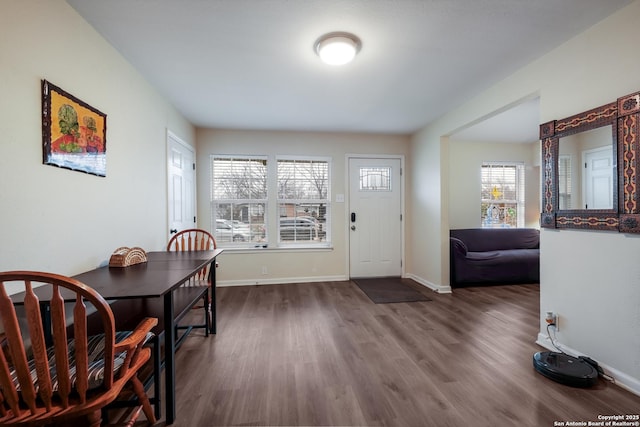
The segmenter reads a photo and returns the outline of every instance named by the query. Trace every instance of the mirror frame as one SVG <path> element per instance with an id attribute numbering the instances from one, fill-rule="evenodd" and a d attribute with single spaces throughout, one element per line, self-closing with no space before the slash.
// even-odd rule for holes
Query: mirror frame
<path id="1" fill-rule="evenodd" d="M 542 210 L 540 220 L 541 227 L 562 229 L 566 228 L 617 231 L 627 233 L 640 233 L 640 196 L 637 184 L 640 179 L 637 175 L 640 171 L 639 125 L 640 121 L 640 91 L 620 98 L 614 102 L 559 120 L 551 121 L 540 125 L 541 152 L 543 169 L 542 174 Z M 586 210 L 582 209 L 560 210 L 558 203 L 559 199 L 558 174 L 559 138 L 607 125 L 612 125 L 612 141 L 614 157 L 618 161 L 614 175 L 613 209 Z"/>

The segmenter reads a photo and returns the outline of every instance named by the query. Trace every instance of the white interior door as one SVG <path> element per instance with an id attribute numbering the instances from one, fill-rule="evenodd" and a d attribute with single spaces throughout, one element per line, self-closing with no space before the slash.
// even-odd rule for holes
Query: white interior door
<path id="1" fill-rule="evenodd" d="M 193 149 L 170 132 L 168 132 L 167 137 L 168 157 L 168 209 L 169 237 L 173 234 L 179 231 L 190 228 L 194 228 L 196 223 L 195 210 L 195 164 L 194 159 L 195 157 Z"/>
<path id="2" fill-rule="evenodd" d="M 402 244 L 401 161 L 397 158 L 349 158 L 349 214 L 350 278 L 402 276 Z"/>
<path id="3" fill-rule="evenodd" d="M 584 178 L 584 187 L 585 194 L 583 199 L 586 205 L 584 209 L 613 209 L 613 151 L 611 147 L 603 147 L 605 148 L 585 151 L 584 156 L 585 171 Z"/>

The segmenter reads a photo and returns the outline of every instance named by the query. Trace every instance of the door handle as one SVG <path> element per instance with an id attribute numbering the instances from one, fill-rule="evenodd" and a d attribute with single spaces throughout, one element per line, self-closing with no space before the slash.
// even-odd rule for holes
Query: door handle
<path id="1" fill-rule="evenodd" d="M 177 229 L 170 229 L 170 234 L 172 234 L 177 233 Z"/>
<path id="2" fill-rule="evenodd" d="M 356 214 L 357 213 L 353 212 L 351 214 L 351 222 L 356 222 Z"/>

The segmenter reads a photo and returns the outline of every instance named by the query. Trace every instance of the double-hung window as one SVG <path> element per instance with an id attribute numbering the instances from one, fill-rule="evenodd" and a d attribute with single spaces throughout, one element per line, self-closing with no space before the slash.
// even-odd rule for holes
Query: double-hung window
<path id="1" fill-rule="evenodd" d="M 329 158 L 293 156 L 278 156 L 274 158 L 254 155 L 232 156 L 212 155 L 211 160 L 211 213 L 212 229 L 218 243 L 224 247 L 253 248 L 282 247 L 321 247 L 330 245 L 330 176 L 331 164 Z"/>
<path id="2" fill-rule="evenodd" d="M 313 245 L 326 244 L 328 239 L 330 207 L 329 183 L 330 163 L 328 158 L 317 158 L 280 157 L 277 160 L 277 174 L 278 238 L 279 246 L 300 245 Z"/>
<path id="3" fill-rule="evenodd" d="M 524 227 L 524 187 L 524 164 L 517 162 L 511 163 L 484 163 L 481 168 L 481 223 L 483 228 L 502 227 Z"/>
<path id="4" fill-rule="evenodd" d="M 225 246 L 254 246 L 266 241 L 266 214 L 268 210 L 268 191 L 267 184 L 268 162 L 266 156 L 211 156 L 211 195 L 212 229 L 217 242 Z"/>

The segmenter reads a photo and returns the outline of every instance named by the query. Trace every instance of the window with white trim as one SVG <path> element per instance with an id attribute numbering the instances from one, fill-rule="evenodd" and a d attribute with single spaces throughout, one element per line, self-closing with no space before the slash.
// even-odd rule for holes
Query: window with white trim
<path id="1" fill-rule="evenodd" d="M 277 161 L 278 213 L 278 241 L 280 246 L 299 244 L 309 245 L 326 244 L 330 235 L 329 231 L 330 199 L 329 191 L 330 185 L 330 159 L 322 158 L 278 157 Z"/>
<path id="2" fill-rule="evenodd" d="M 330 227 L 330 158 L 291 156 L 277 156 L 274 161 L 266 156 L 231 156 L 211 155 L 211 220 L 213 233 L 219 245 L 223 247 L 253 248 L 280 247 L 317 247 L 328 246 L 331 240 Z"/>
<path id="3" fill-rule="evenodd" d="M 268 165 L 267 156 L 211 156 L 211 208 L 212 224 L 211 228 L 218 244 L 222 246 L 245 246 L 252 247 L 266 241 L 266 221 L 268 205 L 267 169 Z"/>
<path id="4" fill-rule="evenodd" d="M 511 163 L 483 163 L 481 170 L 481 223 L 483 228 L 508 227 L 524 227 L 524 209 L 525 205 L 524 192 L 524 164 L 519 162 Z"/>

